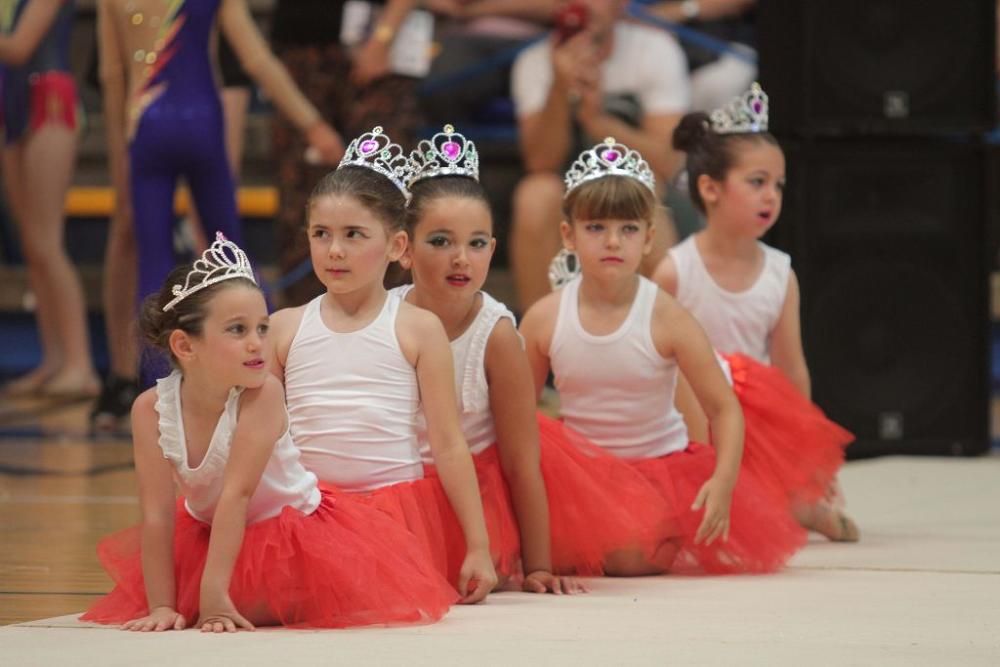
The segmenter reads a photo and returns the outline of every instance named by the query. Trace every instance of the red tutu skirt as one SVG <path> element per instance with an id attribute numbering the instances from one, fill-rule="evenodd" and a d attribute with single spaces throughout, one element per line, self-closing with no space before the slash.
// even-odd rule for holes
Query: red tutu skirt
<path id="1" fill-rule="evenodd" d="M 421 479 L 388 485 L 371 491 L 350 493 L 351 497 L 364 504 L 382 511 L 414 535 L 437 570 L 452 586 L 457 588 L 461 567 L 467 554 L 464 533 L 447 495 L 433 467 L 428 466 L 424 468 L 428 476 Z M 488 466 L 477 465 L 478 481 L 483 502 L 491 553 L 499 575 L 510 574 L 515 569 L 518 555 L 517 530 L 508 506 L 498 499 L 507 492 L 500 471 L 491 472 Z"/>
<path id="2" fill-rule="evenodd" d="M 253 619 L 267 618 L 286 626 L 338 628 L 343 627 L 433 622 L 441 618 L 458 596 L 431 565 L 416 540 L 387 517 L 356 502 L 324 491 L 320 507 L 308 515 L 287 506 L 279 516 L 248 525 L 231 577 L 230 596 L 238 611 Z M 149 614 L 140 553 L 141 528 L 136 526 L 104 538 L 97 548 L 100 560 L 116 584 L 112 592 L 100 599 L 82 616 L 82 620 L 117 624 Z M 175 526 L 174 549 L 176 608 L 192 625 L 199 615 L 200 583 L 207 556 L 211 526 L 190 516 L 179 500 Z"/>
<path id="3" fill-rule="evenodd" d="M 844 449 L 855 438 L 852 434 L 827 418 L 821 410 L 802 395 L 780 370 L 739 354 L 724 355 L 732 370 L 733 387 L 744 412 L 745 434 L 742 470 L 752 472 L 766 491 L 791 503 L 801 502 L 811 504 L 823 498 L 826 494 L 844 460 Z"/>
<path id="4" fill-rule="evenodd" d="M 490 551 L 499 577 L 510 577 L 518 572 L 520 553 L 520 536 L 507 485 L 500 464 L 496 446 L 494 444 L 473 458 L 490 545 Z M 466 549 L 464 537 L 450 504 L 447 505 L 448 522 L 453 524 L 459 530 L 448 532 L 446 546 L 449 574 L 456 577 L 465 557 Z M 438 481 L 437 470 L 433 465 L 427 465 L 424 470 L 428 478 Z"/>
<path id="5" fill-rule="evenodd" d="M 608 554 L 617 551 L 639 550 L 650 563 L 655 561 L 654 554 L 666 543 L 681 535 L 676 500 L 666 497 L 625 461 L 606 452 L 557 420 L 538 412 L 541 455 L 541 468 L 548 496 L 553 566 L 556 572 L 592 576 L 604 574 L 603 566 Z"/>
<path id="6" fill-rule="evenodd" d="M 728 540 L 717 539 L 711 545 L 695 544 L 694 539 L 705 510 L 690 510 L 700 488 L 713 474 L 716 462 L 715 450 L 709 446 L 692 443 L 685 451 L 656 458 L 629 461 L 630 465 L 644 475 L 669 502 L 677 502 L 682 510 L 680 521 L 683 534 L 683 543 L 672 571 L 691 574 L 764 573 L 779 570 L 796 551 L 806 543 L 806 533 L 793 518 L 784 503 L 769 494 L 752 471 L 742 467 L 733 493 L 730 511 L 730 528 Z"/>

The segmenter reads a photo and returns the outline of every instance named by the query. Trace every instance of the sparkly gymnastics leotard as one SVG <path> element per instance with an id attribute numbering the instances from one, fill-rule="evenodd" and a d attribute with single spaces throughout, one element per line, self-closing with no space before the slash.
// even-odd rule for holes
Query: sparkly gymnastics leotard
<path id="1" fill-rule="evenodd" d="M 4 126 L 5 142 L 10 145 L 22 138 L 29 129 L 35 130 L 49 123 L 61 124 L 71 129 L 77 127 L 77 91 L 69 66 L 69 46 L 74 14 L 73 0 L 66 0 L 60 7 L 52 24 L 27 62 L 20 66 L 0 66 L 0 96 L 2 103 L 0 110 L 0 124 Z M 0 4 L 0 31 L 6 34 L 13 32 L 30 0 L 2 0 Z"/>
<path id="2" fill-rule="evenodd" d="M 221 0 L 177 1 L 164 2 L 124 2 L 125 20 L 117 23 L 116 29 L 139 31 L 148 37 L 148 49 L 134 49 L 132 60 L 143 64 L 140 77 L 132 84 L 127 104 L 131 190 L 139 265 L 139 298 L 154 292 L 175 264 L 172 241 L 175 190 L 180 177 L 187 182 L 208 239 L 219 232 L 240 245 L 242 236 L 236 208 L 234 184 L 226 156 L 222 108 L 210 57 L 210 40 Z"/>

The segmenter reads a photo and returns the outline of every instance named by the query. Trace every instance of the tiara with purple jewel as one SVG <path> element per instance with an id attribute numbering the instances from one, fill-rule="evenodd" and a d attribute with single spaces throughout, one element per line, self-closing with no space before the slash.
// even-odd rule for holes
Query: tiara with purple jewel
<path id="1" fill-rule="evenodd" d="M 712 111 L 710 115 L 711 130 L 717 134 L 730 134 L 766 132 L 768 128 L 768 97 L 759 84 L 755 81 L 747 92 L 734 98 L 725 106 Z"/>
<path id="2" fill-rule="evenodd" d="M 365 167 L 385 176 L 399 189 L 408 201 L 410 194 L 406 186 L 411 177 L 411 168 L 403 150 L 399 145 L 394 143 L 384 134 L 381 126 L 377 126 L 370 131 L 354 139 L 348 146 L 338 168 L 349 165 Z"/>
<path id="3" fill-rule="evenodd" d="M 443 127 L 443 131 L 436 134 L 429 140 L 421 140 L 410 156 L 411 177 L 407 185 L 409 187 L 421 180 L 438 176 L 464 176 L 479 180 L 479 156 L 474 143 L 455 131 L 452 125 L 448 124 Z"/>
<path id="4" fill-rule="evenodd" d="M 184 285 L 174 284 L 171 291 L 175 297 L 161 309 L 165 312 L 170 310 L 188 296 L 218 282 L 238 278 L 245 278 L 257 284 L 251 265 L 245 252 L 234 243 L 226 239 L 222 232 L 216 232 L 216 239 L 194 264 L 186 276 Z"/>
<path id="5" fill-rule="evenodd" d="M 600 144 L 583 152 L 579 155 L 565 175 L 566 195 L 582 184 L 606 176 L 623 176 L 637 180 L 655 192 L 655 178 L 648 164 L 638 152 L 616 142 L 614 138 L 608 137 Z"/>

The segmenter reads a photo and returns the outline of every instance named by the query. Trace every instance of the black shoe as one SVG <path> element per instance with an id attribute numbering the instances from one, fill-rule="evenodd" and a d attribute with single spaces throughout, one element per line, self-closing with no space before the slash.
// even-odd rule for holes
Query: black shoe
<path id="1" fill-rule="evenodd" d="M 133 403 L 138 395 L 139 391 L 137 380 L 110 375 L 104 383 L 96 404 L 90 415 L 91 425 L 95 431 L 112 431 L 119 430 L 123 419 L 128 418 Z"/>

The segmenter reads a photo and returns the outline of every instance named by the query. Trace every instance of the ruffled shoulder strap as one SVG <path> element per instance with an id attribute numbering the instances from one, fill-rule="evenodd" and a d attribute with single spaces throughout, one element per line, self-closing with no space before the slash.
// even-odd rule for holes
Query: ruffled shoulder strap
<path id="1" fill-rule="evenodd" d="M 214 431 L 203 461 L 194 472 L 192 479 L 206 482 L 222 472 L 229 457 L 234 432 L 236 428 L 239 414 L 240 398 L 243 391 L 243 387 L 235 387 L 230 390 L 225 406 Z"/>
<path id="2" fill-rule="evenodd" d="M 179 392 L 181 380 L 181 375 L 179 371 L 174 371 L 165 378 L 158 379 L 156 388 L 157 396 L 155 408 L 158 414 L 158 443 L 164 457 L 169 460 L 178 468 L 182 467 L 185 463 L 186 455 L 181 436 L 181 427 Z"/>
<path id="3" fill-rule="evenodd" d="M 516 326 L 516 320 L 512 312 L 502 303 L 498 301 L 485 292 L 481 292 L 483 301 L 480 311 L 467 334 L 471 337 L 463 369 L 458 369 L 461 373 L 461 395 L 464 412 L 487 410 L 489 403 L 489 395 L 485 371 L 485 352 L 491 334 L 497 323 L 502 319 L 507 318 Z"/>

